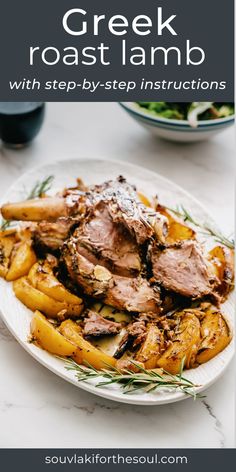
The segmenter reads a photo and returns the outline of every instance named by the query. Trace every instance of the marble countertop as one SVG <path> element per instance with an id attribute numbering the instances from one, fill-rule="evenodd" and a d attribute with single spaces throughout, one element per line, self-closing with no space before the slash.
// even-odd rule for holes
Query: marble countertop
<path id="1" fill-rule="evenodd" d="M 159 448 L 203 447 L 207 448 L 234 447 L 234 374 L 232 363 L 220 380 L 206 391 L 206 399 L 195 401 L 189 399 L 175 404 L 152 407 L 131 406 L 105 400 L 87 393 L 64 381 L 44 368 L 28 355 L 14 339 L 0 320 L 0 447 L 109 447 L 146 447 Z M 33 145 L 20 151 L 14 151 L 0 146 L 0 198 L 18 176 L 30 168 L 59 159 L 86 157 L 105 157 L 133 162 L 151 169 L 171 179 L 189 191 L 205 205 L 228 235 L 233 231 L 233 215 L 235 142 L 232 127 L 210 141 L 191 145 L 174 144 L 155 139 L 130 118 L 116 103 L 49 103 L 47 107 L 47 112 L 44 127 Z"/>

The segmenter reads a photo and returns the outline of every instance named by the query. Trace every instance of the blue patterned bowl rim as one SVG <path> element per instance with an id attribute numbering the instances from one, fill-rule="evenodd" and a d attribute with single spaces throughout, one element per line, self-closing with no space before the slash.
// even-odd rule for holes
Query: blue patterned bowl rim
<path id="1" fill-rule="evenodd" d="M 149 122 L 149 123 L 165 129 L 186 130 L 190 130 L 194 132 L 199 131 L 209 130 L 209 128 L 219 128 L 223 126 L 227 126 L 234 123 L 235 115 L 232 115 L 228 117 L 211 120 L 203 120 L 198 122 L 198 128 L 192 128 L 189 124 L 187 120 L 178 120 L 165 118 L 152 115 L 150 112 L 146 112 L 140 109 L 138 105 L 134 102 L 120 102 L 120 105 L 128 112 L 136 117 L 136 118 L 145 123 Z"/>

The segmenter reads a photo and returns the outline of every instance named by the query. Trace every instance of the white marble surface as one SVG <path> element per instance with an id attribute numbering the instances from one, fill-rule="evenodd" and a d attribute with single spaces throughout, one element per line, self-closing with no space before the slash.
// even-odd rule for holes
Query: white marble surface
<path id="1" fill-rule="evenodd" d="M 234 447 L 234 403 L 235 387 L 233 365 L 229 367 L 222 378 L 206 392 L 208 398 L 194 402 L 192 398 L 176 404 L 156 407 L 144 407 L 124 405 L 101 399 L 72 386 L 48 371 L 31 358 L 16 342 L 0 320 L 0 447 L 178 447 Z M 227 234 L 233 230 L 233 214 L 235 143 L 233 129 L 228 130 L 208 142 L 190 145 L 173 144 L 154 139 L 114 103 L 76 104 L 55 103 L 47 105 L 47 113 L 43 130 L 32 146 L 21 151 L 14 151 L 0 147 L 0 197 L 17 177 L 31 167 L 59 159 L 82 157 L 105 157 L 122 159 L 145 166 L 171 179 L 188 190 L 206 206 Z"/>

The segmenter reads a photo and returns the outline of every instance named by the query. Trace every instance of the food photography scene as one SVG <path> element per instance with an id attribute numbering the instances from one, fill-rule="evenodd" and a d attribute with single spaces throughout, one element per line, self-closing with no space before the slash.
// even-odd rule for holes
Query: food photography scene
<path id="1" fill-rule="evenodd" d="M 234 173 L 235 169 L 234 102 L 127 102 L 0 102 L 0 349 L 1 357 L 0 420 L 5 430 L 0 442 L 3 448 L 85 447 L 116 448 L 233 448 L 235 439 L 233 419 L 235 388 L 234 375 L 234 213 Z"/>

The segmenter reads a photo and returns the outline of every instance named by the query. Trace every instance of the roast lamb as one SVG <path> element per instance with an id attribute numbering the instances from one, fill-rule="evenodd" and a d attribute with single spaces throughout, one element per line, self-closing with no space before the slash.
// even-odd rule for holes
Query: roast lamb
<path id="1" fill-rule="evenodd" d="M 135 188 L 120 176 L 117 180 L 87 187 L 81 185 L 77 188 L 66 189 L 55 196 L 2 206 L 2 213 L 5 218 L 34 221 L 34 237 L 35 247 L 46 253 L 56 254 L 60 261 L 60 265 L 74 286 L 80 288 L 85 295 L 102 301 L 120 310 L 125 310 L 134 314 L 147 313 L 153 318 L 165 315 L 183 297 L 189 299 L 189 304 L 193 300 L 209 296 L 214 290 L 215 280 L 202 248 L 194 238 L 171 244 L 168 235 L 169 220 L 164 214 L 141 203 Z M 105 322 L 102 328 L 100 321 L 90 314 L 85 324 L 85 330 L 88 334 L 119 328 Z M 129 330 L 131 335 L 138 332 L 141 338 L 144 334 L 144 321 L 139 319 Z"/>

